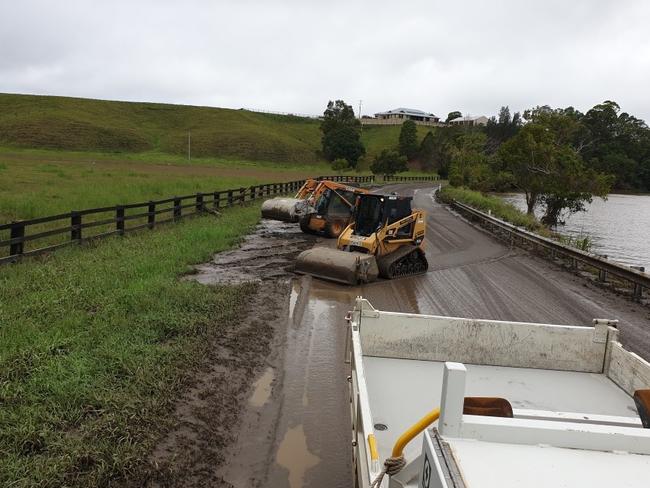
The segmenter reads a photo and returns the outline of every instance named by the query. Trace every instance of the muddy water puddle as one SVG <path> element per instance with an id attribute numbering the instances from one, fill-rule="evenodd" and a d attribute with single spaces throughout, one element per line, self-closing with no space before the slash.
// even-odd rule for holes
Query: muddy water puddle
<path id="1" fill-rule="evenodd" d="M 272 384 L 275 377 L 275 373 L 273 369 L 269 367 L 264 372 L 261 377 L 256 380 L 253 384 L 253 392 L 249 400 L 249 403 L 252 407 L 259 408 L 266 404 L 270 398 L 272 390 Z"/>
<path id="2" fill-rule="evenodd" d="M 292 277 L 296 257 L 301 251 L 310 248 L 319 238 L 302 233 L 299 226 L 295 224 L 263 219 L 253 233 L 249 234 L 238 248 L 215 255 L 212 261 L 194 267 L 194 273 L 187 277 L 203 284 L 237 284 L 247 282 L 261 282 Z"/>
<path id="3" fill-rule="evenodd" d="M 306 437 L 303 425 L 299 425 L 288 430 L 279 446 L 276 457 L 276 462 L 281 466 L 287 469 L 289 473 L 288 478 L 290 488 L 301 488 L 304 484 L 305 473 L 311 468 L 319 464 L 320 460 L 318 456 L 313 455 L 308 449 Z"/>

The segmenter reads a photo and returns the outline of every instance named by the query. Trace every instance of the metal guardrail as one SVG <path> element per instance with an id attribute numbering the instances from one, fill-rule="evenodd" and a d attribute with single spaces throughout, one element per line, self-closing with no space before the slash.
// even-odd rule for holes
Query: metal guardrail
<path id="1" fill-rule="evenodd" d="M 508 223 L 460 202 L 454 200 L 452 206 L 463 213 L 481 221 L 493 230 L 498 229 L 511 236 L 511 244 L 516 244 L 516 239 L 520 240 L 521 244 L 527 243 L 550 251 L 552 257 L 559 255 L 564 256 L 572 260 L 572 267 L 577 270 L 579 262 L 599 270 L 599 281 L 607 281 L 608 273 L 632 284 L 632 296 L 636 299 L 641 299 L 644 289 L 650 290 L 650 274 L 645 273 L 623 265 L 611 262 L 600 256 L 582 251 L 559 243 L 551 239 L 543 237 Z"/>

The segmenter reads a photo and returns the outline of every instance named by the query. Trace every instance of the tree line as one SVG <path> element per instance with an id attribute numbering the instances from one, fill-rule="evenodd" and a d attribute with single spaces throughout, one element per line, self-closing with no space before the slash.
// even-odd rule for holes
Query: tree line
<path id="1" fill-rule="evenodd" d="M 491 117 L 486 126 L 449 126 L 432 128 L 419 143 L 416 124 L 411 121 L 404 122 L 395 149 L 382 151 L 369 166 L 374 173 L 392 173 L 406 171 L 409 166 L 438 173 L 452 184 L 482 191 L 520 191 L 525 194 L 528 212 L 532 214 L 538 206 L 544 210 L 542 221 L 548 225 L 562 224 L 563 215 L 582 210 L 593 196 L 606 196 L 611 190 L 650 191 L 650 130 L 644 121 L 622 111 L 616 102 L 606 101 L 583 113 L 572 107 L 560 108 L 540 106 L 512 115 L 507 106 L 502 107 L 497 117 Z M 328 104 L 321 127 L 323 134 L 323 152 L 326 158 L 354 168 L 365 151 L 360 137 L 361 127 L 351 107 L 340 100 Z M 458 111 L 448 114 L 447 121 L 460 116 Z"/>

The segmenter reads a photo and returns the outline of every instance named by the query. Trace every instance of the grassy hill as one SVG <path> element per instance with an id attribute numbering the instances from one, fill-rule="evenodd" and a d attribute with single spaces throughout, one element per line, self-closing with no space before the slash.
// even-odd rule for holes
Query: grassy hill
<path id="1" fill-rule="evenodd" d="M 36 149 L 57 149 L 79 151 L 138 153 L 151 151 L 183 155 L 187 150 L 188 131 L 191 131 L 192 154 L 198 157 L 211 156 L 249 160 L 293 162 L 313 162 L 321 160 L 317 153 L 320 145 L 319 121 L 299 117 L 271 115 L 241 110 L 163 104 L 122 102 L 46 96 L 0 94 L 0 145 Z"/>
<path id="2" fill-rule="evenodd" d="M 48 96 L 0 94 L 0 146 L 12 148 L 46 149 L 103 153 L 184 155 L 187 151 L 188 132 L 191 132 L 192 155 L 196 157 L 214 157 L 238 160 L 292 163 L 310 163 L 321 162 L 319 121 L 303 117 L 266 114 L 242 110 L 150 103 L 122 102 Z M 382 149 L 396 146 L 400 126 L 364 127 L 363 140 L 370 158 Z M 422 138 L 427 128 L 419 127 Z"/>

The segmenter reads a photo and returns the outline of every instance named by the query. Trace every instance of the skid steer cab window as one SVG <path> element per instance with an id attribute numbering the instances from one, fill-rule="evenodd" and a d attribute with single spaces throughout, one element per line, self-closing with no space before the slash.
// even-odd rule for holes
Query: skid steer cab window
<path id="1" fill-rule="evenodd" d="M 399 198 L 397 199 L 388 199 L 387 202 L 386 207 L 388 211 L 387 214 L 387 224 L 391 224 L 411 215 L 412 212 L 410 203 L 410 199 L 406 198 Z"/>
<path id="2" fill-rule="evenodd" d="M 382 223 L 382 209 L 384 199 L 381 197 L 361 197 L 356 212 L 356 218 L 354 234 L 366 237 L 369 236 L 381 227 Z"/>
<path id="3" fill-rule="evenodd" d="M 330 189 L 326 189 L 321 195 L 316 203 L 315 208 L 317 215 L 323 215 L 327 213 L 327 211 L 331 197 L 332 193 L 333 193 Z"/>
<path id="4" fill-rule="evenodd" d="M 336 192 L 332 192 L 330 197 L 328 210 L 327 211 L 328 215 L 344 217 L 348 218 L 350 214 L 350 207 L 345 202 L 341 196 Z M 342 194 L 347 199 L 348 195 Z M 352 199 L 351 202 L 355 202 Z"/>

